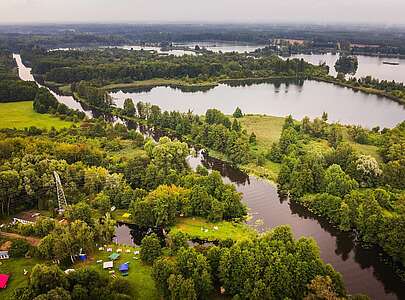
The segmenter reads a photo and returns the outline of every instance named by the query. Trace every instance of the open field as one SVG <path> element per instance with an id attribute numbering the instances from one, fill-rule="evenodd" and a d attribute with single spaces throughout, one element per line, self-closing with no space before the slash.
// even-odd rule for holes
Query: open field
<path id="1" fill-rule="evenodd" d="M 243 129 L 246 129 L 249 135 L 253 132 L 255 133 L 257 141 L 256 145 L 251 145 L 251 150 L 256 154 L 266 154 L 269 150 L 272 144 L 278 141 L 280 137 L 285 118 L 265 115 L 247 115 L 237 120 L 241 123 Z M 263 165 L 260 166 L 253 162 L 239 167 L 245 172 L 258 177 L 267 179 L 276 182 L 281 165 L 270 161 L 266 159 Z M 363 145 L 352 141 L 347 132 L 347 128 L 343 127 L 343 135 L 344 141 L 348 142 L 354 149 L 360 153 L 372 156 L 381 162 L 381 158 L 378 152 L 378 147 L 371 145 Z M 316 148 L 318 150 L 323 152 L 329 150 L 330 146 L 326 140 L 311 141 L 306 147 L 312 149 Z M 222 156 L 214 152 L 209 152 L 219 159 Z"/>
<path id="2" fill-rule="evenodd" d="M 129 262 L 129 269 L 128 276 L 124 277 L 124 278 L 128 279 L 132 286 L 133 294 L 134 299 L 160 299 L 158 292 L 155 287 L 153 279 L 151 275 L 152 267 L 141 262 L 139 255 L 134 255 L 135 250 L 139 250 L 141 249 L 128 246 L 114 245 L 110 247 L 115 251 L 120 248 L 122 251 L 119 258 L 114 263 L 113 269 L 116 276 L 122 276 L 119 271 L 119 266 L 125 262 Z M 102 269 L 102 263 L 96 263 L 97 260 L 110 261 L 108 257 L 112 252 L 101 251 L 97 250 L 93 257 L 90 258 L 86 263 L 82 264 L 80 263 L 75 266 L 80 267 L 87 266 L 102 272 L 108 273 L 108 271 Z M 127 248 L 132 252 L 126 253 Z"/>
<path id="3" fill-rule="evenodd" d="M 271 145 L 279 140 L 284 122 L 286 118 L 280 117 L 260 115 L 247 115 L 238 119 L 242 125 L 243 128 L 247 130 L 248 134 L 251 134 L 251 132 L 254 132 L 257 138 L 257 146 L 258 150 L 263 149 L 269 149 Z"/>
<path id="4" fill-rule="evenodd" d="M 0 299 L 9 300 L 13 299 L 12 295 L 15 289 L 22 287 L 27 283 L 27 280 L 31 270 L 36 264 L 41 263 L 41 261 L 37 259 L 33 258 L 29 259 L 25 258 L 12 258 L 8 260 L 2 260 L 0 267 L 0 273 L 7 274 L 11 275 L 8 285 L 6 289 L 0 290 Z M 24 275 L 24 269 L 30 272 L 26 275 Z"/>
<path id="5" fill-rule="evenodd" d="M 181 232 L 188 234 L 191 238 L 195 238 L 207 240 L 224 240 L 230 238 L 236 240 L 241 240 L 246 239 L 255 235 L 255 231 L 243 223 L 240 224 L 231 222 L 223 221 L 215 223 L 210 222 L 204 219 L 195 217 L 196 218 L 187 217 L 189 218 L 178 218 L 177 223 L 171 229 L 170 233 Z M 218 227 L 217 231 L 214 227 Z"/>
<path id="6" fill-rule="evenodd" d="M 259 154 L 257 153 L 266 154 L 270 149 L 272 144 L 278 141 L 280 137 L 285 118 L 265 115 L 247 115 L 237 120 L 241 123 L 243 129 L 246 129 L 249 135 L 253 132 L 255 133 L 257 141 L 256 145 L 252 145 L 251 149 L 254 153 Z M 242 170 L 252 175 L 270 180 L 276 182 L 280 166 L 280 164 L 272 162 L 266 159 L 265 163 L 261 167 L 255 163 L 250 163 L 241 167 Z"/>
<path id="7" fill-rule="evenodd" d="M 27 127 L 34 126 L 40 128 L 44 128 L 49 129 L 52 127 L 59 129 L 65 127 L 69 127 L 73 124 L 72 122 L 64 121 L 56 117 L 52 116 L 48 114 L 42 114 L 36 113 L 33 109 L 32 105 L 33 101 L 24 101 L 22 102 L 0 103 L 0 128 L 12 128 L 21 129 Z"/>

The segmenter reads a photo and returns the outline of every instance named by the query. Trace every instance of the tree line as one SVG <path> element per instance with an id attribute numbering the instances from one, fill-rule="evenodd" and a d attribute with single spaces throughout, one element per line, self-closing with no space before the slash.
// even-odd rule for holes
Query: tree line
<path id="1" fill-rule="evenodd" d="M 38 89 L 37 85 L 33 82 L 27 82 L 19 79 L 18 77 L 16 64 L 11 52 L 5 51 L 0 49 L 0 103 L 5 102 L 27 101 L 31 101 L 34 99 Z"/>
<path id="2" fill-rule="evenodd" d="M 314 73 L 321 73 L 325 71 L 318 67 L 297 59 L 291 59 L 283 60 L 276 56 L 262 56 L 255 58 L 246 54 L 232 53 L 215 53 L 205 52 L 200 55 L 186 55 L 178 57 L 172 55 L 164 56 L 148 51 L 132 51 L 117 48 L 111 49 L 56 51 L 49 52 L 36 50 L 22 52 L 23 57 L 31 62 L 34 74 L 48 81 L 66 84 L 83 81 L 89 81 L 98 86 L 102 86 L 112 83 L 122 83 L 160 78 L 175 79 L 194 79 L 198 81 L 213 81 L 226 78 L 257 78 L 275 76 L 308 76 Z"/>
<path id="3" fill-rule="evenodd" d="M 384 162 L 378 161 L 370 155 L 359 154 L 347 142 L 343 142 L 343 129 L 339 124 L 327 124 L 325 119 L 316 118 L 313 122 L 306 118 L 299 122 L 293 121 L 291 117 L 286 119 L 279 143 L 273 145 L 268 156 L 274 161 L 280 161 L 282 164 L 278 178 L 279 189 L 291 195 L 292 199 L 302 204 L 318 215 L 326 217 L 343 231 L 356 230 L 361 240 L 367 244 L 379 244 L 390 256 L 405 264 L 404 240 L 405 218 L 404 210 L 405 166 L 403 154 L 404 134 L 404 123 L 399 124 L 396 128 L 382 132 L 372 131 L 368 134 L 377 136 L 375 143 Z M 320 139 L 327 139 L 331 148 L 327 151 L 310 145 Z"/>
<path id="4" fill-rule="evenodd" d="M 190 248 L 187 243 L 187 235 L 180 232 L 173 234 L 169 233 L 163 249 L 157 236 L 153 234 L 144 238 L 141 244 L 141 259 L 148 264 L 153 264 L 152 275 L 158 290 L 163 299 L 207 299 L 215 292 L 238 299 L 369 299 L 361 295 L 347 296 L 341 276 L 332 267 L 322 262 L 319 256 L 319 249 L 312 238 L 301 238 L 295 241 L 290 226 L 279 226 L 261 235 L 243 241 L 225 240 L 214 246 Z"/>

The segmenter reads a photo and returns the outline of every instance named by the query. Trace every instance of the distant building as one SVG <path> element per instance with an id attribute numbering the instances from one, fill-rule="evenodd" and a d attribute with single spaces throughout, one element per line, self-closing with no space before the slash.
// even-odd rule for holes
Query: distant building
<path id="1" fill-rule="evenodd" d="M 37 220 L 40 215 L 40 213 L 35 211 L 29 211 L 25 212 L 22 212 L 18 214 L 13 217 L 13 224 L 17 223 L 28 224 L 33 224 Z"/>
<path id="2" fill-rule="evenodd" d="M 9 255 L 8 251 L 0 251 L 0 260 L 9 259 Z"/>

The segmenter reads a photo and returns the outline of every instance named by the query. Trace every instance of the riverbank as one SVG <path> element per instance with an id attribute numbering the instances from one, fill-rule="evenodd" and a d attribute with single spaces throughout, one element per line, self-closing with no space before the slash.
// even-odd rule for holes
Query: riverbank
<path id="1" fill-rule="evenodd" d="M 371 94 L 387 98 L 405 106 L 405 100 L 404 98 L 400 98 L 393 95 L 382 90 L 360 86 L 356 86 L 348 83 L 340 81 L 333 77 L 329 76 L 328 78 L 320 77 L 315 77 L 311 78 L 311 79 L 322 82 L 329 83 L 342 87 L 350 88 L 351 89 L 355 91 L 359 91 L 364 93 L 367 94 Z"/>

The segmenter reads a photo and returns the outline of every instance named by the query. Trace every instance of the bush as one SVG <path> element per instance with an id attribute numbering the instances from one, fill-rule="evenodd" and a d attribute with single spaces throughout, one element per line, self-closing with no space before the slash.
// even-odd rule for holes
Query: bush
<path id="1" fill-rule="evenodd" d="M 24 240 L 14 240 L 12 243 L 9 253 L 11 257 L 15 258 L 20 257 L 24 257 L 26 253 L 30 250 L 30 246 L 28 242 Z"/>
<path id="2" fill-rule="evenodd" d="M 169 235 L 168 242 L 168 246 L 171 250 L 172 255 L 173 254 L 177 253 L 178 250 L 183 247 L 187 247 L 188 235 L 182 232 L 176 232 L 178 233 L 170 234 Z"/>
<path id="3" fill-rule="evenodd" d="M 147 236 L 142 239 L 141 244 L 140 257 L 142 261 L 150 264 L 154 262 L 162 253 L 162 249 L 158 237 L 155 233 L 150 234 L 152 235 Z"/>

